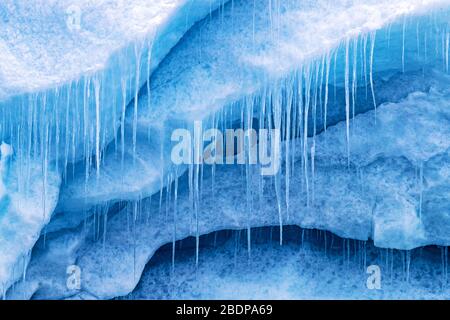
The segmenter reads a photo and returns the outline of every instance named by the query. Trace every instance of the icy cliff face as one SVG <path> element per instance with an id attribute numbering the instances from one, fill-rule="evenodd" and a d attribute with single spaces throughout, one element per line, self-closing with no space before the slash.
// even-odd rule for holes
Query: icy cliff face
<path id="1" fill-rule="evenodd" d="M 40 6 L 38 1 L 10 1 L 0 4 L 0 81 L 2 159 L 0 251 L 0 284 L 4 291 L 28 269 L 27 277 L 14 289 L 36 297 L 69 297 L 80 292 L 66 288 L 66 266 L 76 263 L 83 271 L 82 291 L 96 298 L 111 298 L 129 293 L 137 284 L 148 260 L 160 246 L 192 235 L 196 237 L 213 231 L 278 225 L 282 242 L 283 226 L 290 225 L 331 231 L 342 237 L 363 240 L 373 239 L 376 246 L 408 250 L 429 244 L 450 245 L 449 124 L 450 81 L 449 76 L 450 4 L 449 0 L 419 1 L 223 1 L 217 0 L 105 1 L 52 1 Z M 202 121 L 203 128 L 229 128 L 235 126 L 279 129 L 282 134 L 282 170 L 272 177 L 261 177 L 258 166 L 175 165 L 171 158 L 173 131 L 184 127 L 193 133 L 195 121 Z M 41 232 L 46 239 L 37 243 L 28 268 L 29 253 Z M 251 252 L 251 235 L 247 247 Z"/>

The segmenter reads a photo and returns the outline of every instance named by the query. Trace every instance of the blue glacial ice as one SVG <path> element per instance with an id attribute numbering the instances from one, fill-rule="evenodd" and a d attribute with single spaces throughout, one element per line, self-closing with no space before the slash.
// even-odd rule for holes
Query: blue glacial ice
<path id="1" fill-rule="evenodd" d="M 327 1 L 162 0 L 158 1 L 57 1 L 32 11 L 37 2 L 8 0 L 0 5 L 0 81 L 1 138 L 0 287 L 6 298 L 85 298 L 108 299 L 130 294 L 149 298 L 149 292 L 160 292 L 169 276 L 149 262 L 161 246 L 170 246 L 166 266 L 184 282 L 192 267 L 178 257 L 177 241 L 194 236 L 193 264 L 201 270 L 208 264 L 221 264 L 230 243 L 217 251 L 200 248 L 201 236 L 226 230 L 244 230 L 247 256 L 253 265 L 279 259 L 280 252 L 255 243 L 252 229 L 275 227 L 279 243 L 287 245 L 281 254 L 292 255 L 292 244 L 285 244 L 284 230 L 297 226 L 305 230 L 322 230 L 329 236 L 370 246 L 370 251 L 399 249 L 410 260 L 412 250 L 433 245 L 442 247 L 442 267 L 447 270 L 447 247 L 450 243 L 450 78 L 449 74 L 450 4 L 448 0 L 410 1 L 341 0 Z M 198 120 L 204 128 L 273 128 L 281 130 L 281 170 L 272 177 L 261 176 L 259 165 L 175 165 L 171 160 L 171 132 L 182 127 L 192 132 Z M 316 276 L 303 292 L 278 287 L 276 297 L 329 297 L 314 290 L 327 290 Z M 82 269 L 81 290 L 66 287 L 66 269 L 74 263 Z M 217 282 L 217 290 L 200 297 L 229 297 L 230 286 Z M 407 290 L 378 298 L 417 297 Z M 334 289 L 332 297 L 358 297 L 358 291 L 342 293 Z M 318 260 L 332 271 L 333 263 L 319 256 Z M 242 289 L 242 297 L 262 297 Z M 420 270 L 427 270 L 427 261 L 420 257 Z M 180 291 L 169 297 L 186 297 Z M 267 269 L 262 268 L 253 285 Z M 286 273 L 275 266 L 272 272 Z M 303 255 L 315 255 L 308 248 Z M 212 281 L 206 276 L 199 283 Z"/>
<path id="2" fill-rule="evenodd" d="M 248 260 L 246 247 L 245 232 L 235 231 L 224 231 L 219 234 L 210 234 L 202 237 L 203 253 L 198 271 L 193 262 L 193 242 L 191 238 L 176 244 L 181 250 L 175 270 L 171 272 L 170 247 L 162 247 L 148 266 L 137 288 L 130 294 L 120 299 L 296 299 L 334 299 L 338 296 L 342 299 L 441 299 L 450 295 L 449 288 L 441 289 L 444 279 L 439 250 L 428 248 L 422 251 L 416 249 L 411 253 L 414 263 L 409 275 L 404 270 L 407 257 L 403 252 L 391 251 L 380 251 L 375 247 L 353 240 L 342 240 L 324 232 L 291 228 L 286 229 L 285 235 L 286 243 L 279 247 L 277 236 L 278 230 L 267 228 L 254 230 L 255 240 L 252 253 L 252 261 Z M 367 290 L 366 284 L 367 278 L 366 269 L 367 265 L 380 265 L 385 271 L 381 290 Z M 316 239 L 328 238 L 327 244 Z M 411 295 L 411 286 L 416 291 Z M 405 281 L 407 275 L 409 280 Z"/>
<path id="3" fill-rule="evenodd" d="M 16 190 L 32 203 L 23 215 L 30 215 L 45 211 L 39 223 L 26 236 L 15 229 L 21 229 L 21 216 L 18 220 L 16 211 L 10 219 L 16 223 L 15 228 L 0 233 L 5 255 L 0 261 L 0 268 L 6 270 L 0 274 L 0 287 L 3 292 L 10 286 L 15 263 L 21 264 L 33 246 L 41 229 L 45 226 L 52 214 L 58 198 L 60 176 L 69 163 L 84 159 L 90 164 L 93 158 L 100 164 L 100 153 L 113 137 L 120 124 L 120 116 L 154 69 L 188 29 L 197 21 L 219 6 L 221 1 L 208 0 L 192 1 L 105 1 L 89 2 L 57 1 L 45 6 L 35 1 L 7 1 L 1 3 L 0 35 L 1 61 L 0 78 L 1 139 L 12 145 L 17 152 L 13 180 L 15 184 L 27 182 L 26 187 Z M 52 194 L 34 189 L 35 194 L 28 195 L 28 188 L 33 187 L 40 180 L 45 180 L 44 189 L 49 188 Z M 31 200 L 40 198 L 47 200 L 47 208 L 41 209 L 41 201 Z M 21 243 L 17 240 L 22 237 L 35 239 Z M 1 227 L 11 228 L 7 221 Z M 45 166 L 45 175 L 43 169 L 38 166 Z M 1 216 L 9 217 L 6 213 Z"/>

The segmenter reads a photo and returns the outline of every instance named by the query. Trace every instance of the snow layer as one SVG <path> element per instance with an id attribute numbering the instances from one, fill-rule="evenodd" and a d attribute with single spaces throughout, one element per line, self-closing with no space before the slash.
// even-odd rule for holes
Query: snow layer
<path id="1" fill-rule="evenodd" d="M 99 72 L 107 73 L 108 69 L 131 68 L 136 63 L 131 60 L 120 65 L 110 63 L 115 62 L 113 56 L 123 54 L 127 47 L 134 44 L 143 45 L 142 41 L 151 36 L 157 35 L 158 40 L 155 44 L 156 53 L 152 61 L 153 67 L 157 65 L 170 49 L 193 24 L 219 5 L 221 1 L 207 0 L 162 0 L 148 1 L 136 0 L 132 1 L 110 0 L 92 1 L 88 0 L 72 1 L 67 0 L 49 1 L 20 1 L 4 0 L 1 6 L 2 12 L 0 46 L 2 54 L 0 99 L 3 100 L 10 96 L 56 88 L 68 83 Z"/>

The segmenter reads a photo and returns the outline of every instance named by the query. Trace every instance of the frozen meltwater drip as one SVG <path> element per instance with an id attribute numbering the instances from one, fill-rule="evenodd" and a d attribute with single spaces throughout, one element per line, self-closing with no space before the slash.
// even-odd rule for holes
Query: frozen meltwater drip
<path id="1" fill-rule="evenodd" d="M 178 216 L 177 218 L 178 212 L 177 213 L 178 207 L 178 180 L 179 180 L 177 171 L 176 173 L 175 171 L 175 178 L 174 193 L 173 214 L 173 228 L 172 249 L 172 272 L 174 272 L 175 268 L 175 258 L 176 250 L 177 230 L 177 224 Z"/>
<path id="2" fill-rule="evenodd" d="M 405 70 L 405 49 L 406 43 L 405 45 L 406 37 L 406 15 L 403 19 L 402 34 L 402 71 L 404 74 Z"/>
<path id="3" fill-rule="evenodd" d="M 323 120 L 324 126 L 324 131 L 328 130 L 327 129 L 327 115 L 328 111 L 329 91 L 329 84 L 330 70 L 331 58 L 331 54 L 329 53 L 327 53 L 326 58 L 326 73 L 325 84 L 324 113 L 324 122 Z"/>
<path id="4" fill-rule="evenodd" d="M 375 111 L 375 120 L 376 118 L 376 113 L 377 105 L 375 95 L 374 85 L 373 76 L 373 71 L 374 55 L 376 36 L 376 32 L 372 32 L 370 36 L 371 42 L 370 40 L 371 45 L 370 54 L 370 61 L 369 74 L 370 72 L 369 78 L 371 91 L 373 103 Z"/>
<path id="5" fill-rule="evenodd" d="M 353 61 L 352 65 L 353 65 L 352 71 L 353 69 L 352 78 L 352 119 L 355 119 L 356 105 L 357 88 L 358 82 L 358 76 L 357 72 L 358 62 L 358 44 L 359 38 L 353 40 Z"/>
<path id="6" fill-rule="evenodd" d="M 137 133 L 138 110 L 139 100 L 138 102 L 139 93 L 140 85 L 139 87 L 140 81 L 140 64 L 142 53 L 142 44 L 138 43 L 135 43 L 134 48 L 135 59 L 136 63 L 135 68 L 135 74 L 134 97 L 134 102 L 133 125 L 133 161 L 135 161 L 136 155 Z"/>
<path id="7" fill-rule="evenodd" d="M 347 153 L 347 157 L 348 167 L 350 167 L 350 100 L 349 77 L 349 48 L 350 44 L 349 39 L 346 40 L 345 49 L 345 102 L 346 124 L 346 131 Z"/>

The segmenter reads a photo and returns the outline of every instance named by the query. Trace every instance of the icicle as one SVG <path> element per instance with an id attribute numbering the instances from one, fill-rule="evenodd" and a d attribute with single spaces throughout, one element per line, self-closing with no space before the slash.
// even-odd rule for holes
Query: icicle
<path id="1" fill-rule="evenodd" d="M 315 199 L 315 150 L 316 146 L 317 124 L 317 101 L 319 81 L 319 71 L 320 65 L 317 63 L 315 67 L 315 72 L 314 93 L 314 97 L 312 107 L 313 126 L 313 130 L 312 145 L 310 150 L 311 158 L 311 184 L 312 186 L 311 191 L 312 201 L 314 205 Z"/>
<path id="2" fill-rule="evenodd" d="M 409 283 L 410 281 L 410 272 L 411 256 L 411 252 L 412 251 L 408 250 L 406 252 L 405 262 L 406 266 L 406 282 Z"/>
<path id="3" fill-rule="evenodd" d="M 90 150 L 89 142 L 90 140 L 88 136 L 89 130 L 88 126 L 89 120 L 89 110 L 88 105 L 90 80 L 85 78 L 84 80 L 83 95 L 83 137 L 84 147 L 85 167 L 85 192 L 87 189 L 87 184 L 89 176 L 89 157 L 90 153 L 89 148 Z"/>
<path id="4" fill-rule="evenodd" d="M 138 111 L 138 95 L 140 87 L 140 71 L 141 51 L 141 47 L 138 48 L 138 44 L 135 44 L 135 61 L 136 65 L 135 76 L 135 84 L 134 89 L 135 87 L 134 102 L 134 106 L 133 129 L 133 161 L 135 161 L 136 154 L 137 134 Z"/>
<path id="5" fill-rule="evenodd" d="M 346 265 L 346 241 L 347 241 L 346 239 L 342 239 L 342 264 L 345 265 Z"/>
<path id="6" fill-rule="evenodd" d="M 60 135 L 60 125 L 59 114 L 59 110 L 58 106 L 60 105 L 59 101 L 59 95 L 58 93 L 59 91 L 57 87 L 55 90 L 55 108 L 54 112 L 55 116 L 55 127 L 56 125 L 55 132 L 55 156 L 56 162 L 55 160 L 56 171 L 58 175 L 59 173 L 59 155 Z M 18 137 L 20 137 L 20 133 L 18 131 Z M 20 146 L 21 144 L 19 141 L 18 145 Z"/>
<path id="7" fill-rule="evenodd" d="M 161 214 L 163 200 L 164 180 L 165 173 L 164 168 L 164 166 L 161 166 L 160 178 L 160 182 L 159 201 L 159 213 Z M 164 153 L 163 134 L 161 134 L 160 137 L 160 163 L 164 164 Z M 159 129 L 163 132 L 164 130 L 164 128 Z"/>
<path id="8" fill-rule="evenodd" d="M 329 90 L 329 82 L 330 66 L 330 62 L 331 64 L 329 53 L 327 53 L 326 64 L 326 68 L 325 85 L 324 112 L 324 130 L 326 133 L 327 129 L 327 115 L 328 110 Z"/>
<path id="9" fill-rule="evenodd" d="M 199 255 L 199 242 L 200 238 L 199 223 L 199 207 L 200 203 L 199 198 L 199 187 L 200 171 L 201 155 L 202 137 L 203 137 L 201 125 L 195 125 L 194 131 L 197 131 L 197 133 L 194 133 L 194 137 L 196 137 L 194 145 L 195 145 L 194 150 L 194 161 L 195 165 L 194 176 L 194 202 L 195 224 L 196 250 L 196 267 L 198 271 Z"/>
<path id="10" fill-rule="evenodd" d="M 121 166 L 122 174 L 123 176 L 123 171 L 125 152 L 125 115 L 127 103 L 127 91 L 126 80 L 122 77 L 121 82 L 122 100 L 121 121 Z"/>
<path id="11" fill-rule="evenodd" d="M 334 59 L 333 65 L 334 63 L 333 70 L 333 74 L 334 92 L 334 99 L 336 102 L 337 98 L 337 69 L 337 59 L 339 48 L 338 48 L 335 50 Z"/>
<path id="12" fill-rule="evenodd" d="M 376 37 L 376 32 L 375 32 L 371 34 L 371 42 L 370 61 L 370 75 L 369 75 L 371 91 L 372 95 L 373 102 L 375 110 L 375 118 L 376 116 L 377 106 L 376 101 L 374 88 L 373 77 L 373 70 L 374 56 L 374 52 Z"/>
<path id="13" fill-rule="evenodd" d="M 43 141 L 42 146 L 44 150 L 43 149 L 42 167 L 43 173 L 42 171 L 43 177 L 42 184 L 43 190 L 42 194 L 43 212 L 43 221 L 47 220 L 46 219 L 46 200 L 47 190 L 48 168 L 48 159 L 49 137 L 49 125 L 47 122 L 45 125 L 45 138 Z M 44 101 L 43 114 L 44 116 L 46 112 L 46 101 Z"/>
<path id="14" fill-rule="evenodd" d="M 168 174 L 166 177 L 166 187 L 164 188 L 166 192 L 166 195 L 164 203 L 165 205 L 165 219 L 167 223 L 168 221 L 169 213 L 171 197 L 171 174 Z"/>
<path id="15" fill-rule="evenodd" d="M 347 266 L 350 266 L 350 260 L 351 252 L 350 243 L 350 239 L 347 239 Z"/>
<path id="16" fill-rule="evenodd" d="M 353 46 L 353 65 L 352 84 L 352 119 L 356 118 L 355 117 L 356 100 L 357 90 L 357 61 L 358 39 L 355 39 Z"/>
<path id="17" fill-rule="evenodd" d="M 70 104 L 71 92 L 72 84 L 69 84 L 68 86 L 66 98 L 66 102 L 65 127 L 66 127 L 65 132 L 65 140 L 64 145 L 65 143 L 64 152 L 64 166 L 63 171 L 66 176 L 66 172 L 68 164 L 69 155 L 70 135 L 69 137 L 70 129 L 70 124 L 69 126 L 70 116 L 69 112 L 70 110 Z M 75 132 L 75 128 L 73 126 L 71 131 Z"/>
<path id="18" fill-rule="evenodd" d="M 362 62 L 363 67 L 363 71 L 365 88 L 365 96 L 367 101 L 368 99 L 368 91 L 369 83 L 367 75 L 367 45 L 368 37 L 369 36 L 365 35 L 363 37 L 363 43 L 362 47 L 363 47 L 362 57 L 363 63 Z"/>
<path id="19" fill-rule="evenodd" d="M 253 141 L 250 134 L 246 142 L 248 147 L 247 149 L 246 174 L 246 209 L 248 214 L 247 217 L 247 244 L 248 260 L 251 261 L 251 232 L 252 210 L 253 208 L 251 187 L 252 175 L 250 163 L 251 164 L 257 160 L 252 158 L 252 152 L 253 144 L 258 142 Z M 252 130 L 253 100 L 252 98 L 249 98 L 246 104 L 247 118 L 246 125 L 244 129 Z"/>
<path id="20" fill-rule="evenodd" d="M 137 202 L 136 200 L 133 204 L 133 220 L 132 218 L 133 224 L 133 279 L 135 282 L 136 278 L 136 268 L 137 252 L 136 253 L 137 246 L 136 230 L 136 226 L 137 206 Z"/>
<path id="21" fill-rule="evenodd" d="M 297 94 L 297 103 L 298 105 L 297 110 L 298 108 L 297 117 L 297 121 L 295 121 L 299 124 L 297 127 L 296 137 L 298 137 L 300 141 L 300 147 L 302 151 L 304 149 L 304 145 L 305 139 L 302 139 L 302 137 L 304 129 L 304 111 L 303 78 L 303 69 L 300 69 L 297 74 L 298 83 Z M 304 157 L 301 157 L 300 165 L 303 170 L 304 162 Z M 304 185 L 302 182 L 301 187 L 302 185 L 302 191 L 304 191 Z M 299 173 L 302 173 L 302 170 L 299 170 Z"/>
<path id="22" fill-rule="evenodd" d="M 104 217 L 103 224 L 103 250 L 105 251 L 106 242 L 107 230 L 108 215 L 109 207 L 109 203 L 107 203 L 106 206 L 105 211 L 103 217 Z"/>
<path id="23" fill-rule="evenodd" d="M 322 97 L 323 90 L 323 86 L 325 70 L 325 55 L 322 55 L 322 58 L 320 64 L 320 72 L 319 91 L 319 105 L 321 114 L 320 114 L 323 118 L 323 105 L 324 107 L 323 100 L 323 95 Z"/>
<path id="24" fill-rule="evenodd" d="M 301 244 L 303 250 L 304 247 L 305 232 L 305 229 L 302 229 L 301 240 Z"/>
<path id="25" fill-rule="evenodd" d="M 287 85 L 287 99 L 286 104 L 287 102 L 286 109 L 286 134 L 285 141 L 286 145 L 285 158 L 285 191 L 286 213 L 288 222 L 290 218 L 290 212 L 289 207 L 290 201 L 290 182 L 291 168 L 290 147 L 291 149 L 290 142 L 292 138 L 291 135 L 291 119 L 292 97 L 292 90 L 293 84 L 290 80 Z"/>
<path id="26" fill-rule="evenodd" d="M 365 271 L 367 267 L 367 243 L 368 242 L 364 241 L 363 246 L 363 265 Z"/>
<path id="27" fill-rule="evenodd" d="M 272 120 L 272 116 L 273 114 L 273 127 L 277 130 L 281 130 L 281 103 L 282 95 L 279 88 L 276 88 L 272 94 L 272 99 L 271 104 L 273 107 L 272 113 L 269 117 L 269 128 L 272 128 L 271 122 Z M 279 220 L 280 234 L 280 245 L 284 244 L 283 243 L 283 222 L 281 202 L 280 174 L 279 172 L 274 175 L 275 192 L 277 203 L 278 216 Z M 281 141 L 271 141 L 272 147 L 274 144 L 281 143 Z M 270 135 L 271 139 L 273 138 L 271 133 Z M 274 152 L 274 150 L 271 151 Z"/>
<path id="28" fill-rule="evenodd" d="M 94 91 L 95 97 L 96 119 L 96 166 L 97 178 L 99 178 L 100 174 L 100 133 L 101 127 L 100 129 L 101 124 L 100 119 L 100 82 L 99 80 L 96 76 L 94 79 Z"/>
<path id="29" fill-rule="evenodd" d="M 442 263 L 443 285 L 444 289 L 447 285 L 448 281 L 448 247 L 441 247 L 441 259 Z"/>
<path id="30" fill-rule="evenodd" d="M 177 228 L 177 213 L 178 207 L 177 209 L 178 193 L 178 168 L 176 168 L 175 175 L 174 197 L 173 218 L 173 229 L 172 250 L 172 272 L 174 272 L 175 268 L 175 250 L 176 246 Z"/>
<path id="31" fill-rule="evenodd" d="M 237 264 L 237 259 L 239 246 L 240 238 L 240 230 L 236 230 L 238 231 L 234 231 L 235 240 L 234 253 L 234 265 L 236 268 Z"/>
<path id="32" fill-rule="evenodd" d="M 304 122 L 303 126 L 304 130 L 303 137 L 303 154 L 304 170 L 306 189 L 306 197 L 307 195 L 306 204 L 308 208 L 310 204 L 309 186 L 308 169 L 308 121 L 309 113 L 310 97 L 311 91 L 310 93 L 311 80 L 310 75 L 311 73 L 309 67 L 305 71 L 305 93 L 304 116 Z"/>
<path id="33" fill-rule="evenodd" d="M 151 64 L 151 60 L 153 47 L 154 35 L 149 38 L 150 39 L 148 43 L 147 64 L 147 75 L 146 79 L 147 99 L 147 111 L 150 116 L 151 114 Z M 150 126 L 149 124 L 148 135 L 148 141 L 150 141 L 151 134 L 150 131 Z"/>

